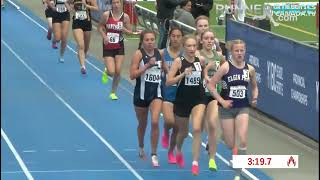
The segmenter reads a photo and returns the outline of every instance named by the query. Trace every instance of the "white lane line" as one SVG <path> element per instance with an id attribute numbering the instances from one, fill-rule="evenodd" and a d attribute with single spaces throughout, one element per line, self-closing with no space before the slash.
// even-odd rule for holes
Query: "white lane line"
<path id="1" fill-rule="evenodd" d="M 5 141 L 12 152 L 14 156 L 18 162 L 23 171 L 26 176 L 27 176 L 28 180 L 34 180 L 34 179 L 20 156 L 13 145 L 8 137 L 2 128 L 1 129 L 1 135 Z"/>
<path id="2" fill-rule="evenodd" d="M 127 148 L 127 149 L 122 150 L 124 151 L 137 151 L 137 149 L 132 149 Z"/>
<path id="3" fill-rule="evenodd" d="M 34 153 L 38 151 L 34 150 L 24 150 L 21 152 L 26 153 Z"/>
<path id="4" fill-rule="evenodd" d="M 75 151 L 79 152 L 87 152 L 89 150 L 81 149 L 79 149 Z"/>
<path id="5" fill-rule="evenodd" d="M 11 4 L 18 10 L 20 10 L 20 7 L 10 0 L 5 0 L 7 1 Z"/>
<path id="6" fill-rule="evenodd" d="M 19 10 L 19 12 L 20 12 L 30 20 L 45 31 L 47 32 L 47 29 L 33 19 L 25 13 L 23 11 Z M 246 176 L 247 177 L 253 180 L 258 180 L 258 178 L 256 177 L 251 173 L 247 170 L 246 169 L 242 169 Z M 218 153 L 216 153 L 217 157 L 227 164 L 229 166 L 231 166 L 229 162 L 223 156 Z M 87 63 L 90 65 L 99 72 L 102 73 L 103 73 L 103 70 L 101 70 L 93 64 L 88 60 L 87 59 Z M 133 94 L 130 90 L 125 87 L 120 83 L 119 86 L 120 87 L 124 90 L 128 92 L 129 94 L 133 96 Z M 77 52 L 68 45 L 67 44 L 68 49 L 77 54 Z M 205 143 L 203 141 L 201 146 L 206 147 Z M 189 137 L 193 138 L 192 134 L 190 133 L 189 132 Z M 108 78 L 112 79 L 111 77 Z"/>
<path id="7" fill-rule="evenodd" d="M 52 150 L 48 150 L 48 152 L 64 152 L 64 150 L 54 149 L 50 149 Z"/>
<path id="8" fill-rule="evenodd" d="M 100 140 L 104 144 L 109 148 L 112 152 L 137 178 L 137 179 L 142 180 L 144 179 L 132 168 L 132 167 L 113 147 L 113 146 L 106 141 L 87 121 L 74 109 L 73 109 L 71 105 L 69 104 L 55 91 L 35 72 L 16 52 L 3 40 L 0 41 L 9 49 L 9 50 L 34 76 L 46 87 L 54 94 L 56 98 L 60 100 L 77 118 L 93 132 Z"/>

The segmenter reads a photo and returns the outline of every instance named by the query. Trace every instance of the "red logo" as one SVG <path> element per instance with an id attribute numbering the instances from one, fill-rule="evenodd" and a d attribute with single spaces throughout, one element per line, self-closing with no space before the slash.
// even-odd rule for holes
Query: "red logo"
<path id="1" fill-rule="evenodd" d="M 296 162 L 294 158 L 293 157 L 292 155 L 287 162 L 287 166 L 290 166 L 291 164 L 291 163 L 295 166 L 296 166 Z"/>

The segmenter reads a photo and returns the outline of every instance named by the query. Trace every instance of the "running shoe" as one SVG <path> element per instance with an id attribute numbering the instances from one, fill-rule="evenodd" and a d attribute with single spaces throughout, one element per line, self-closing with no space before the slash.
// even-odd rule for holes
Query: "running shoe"
<path id="1" fill-rule="evenodd" d="M 174 155 L 173 151 L 169 151 L 168 154 L 168 163 L 171 164 L 176 164 L 177 163 L 176 158 Z"/>
<path id="2" fill-rule="evenodd" d="M 47 39 L 50 40 L 51 40 L 51 38 L 52 32 L 50 31 L 48 31 L 47 35 Z"/>
<path id="3" fill-rule="evenodd" d="M 212 171 L 217 171 L 217 166 L 214 159 L 210 159 L 209 162 L 209 169 Z"/>
<path id="4" fill-rule="evenodd" d="M 64 63 L 64 59 L 61 57 L 60 56 L 59 61 L 60 63 Z"/>
<path id="5" fill-rule="evenodd" d="M 109 98 L 112 100 L 118 100 L 118 98 L 115 93 L 110 93 Z"/>
<path id="6" fill-rule="evenodd" d="M 81 74 L 85 75 L 87 72 L 86 73 L 86 68 L 85 67 L 81 67 L 81 71 L 80 69 L 81 73 Z"/>
<path id="7" fill-rule="evenodd" d="M 56 42 L 52 42 L 52 48 L 54 49 L 58 49 L 57 43 Z"/>
<path id="8" fill-rule="evenodd" d="M 205 149 L 207 150 L 205 151 L 209 151 L 209 145 L 207 141 L 206 145 Z"/>
<path id="9" fill-rule="evenodd" d="M 235 175 L 234 180 L 240 180 L 240 176 L 236 176 Z"/>
<path id="10" fill-rule="evenodd" d="M 159 166 L 159 161 L 156 155 L 152 155 L 151 159 L 152 163 L 152 166 L 155 167 L 159 167 L 160 165 Z"/>
<path id="11" fill-rule="evenodd" d="M 146 160 L 146 156 L 145 153 L 143 149 L 139 149 L 139 154 L 138 154 L 140 159 L 145 160 Z"/>
<path id="12" fill-rule="evenodd" d="M 199 175 L 199 166 L 194 164 L 192 166 L 191 172 L 192 170 L 192 175 L 196 176 Z"/>
<path id="13" fill-rule="evenodd" d="M 233 155 L 238 155 L 238 148 L 236 147 L 235 146 L 232 150 Z"/>
<path id="14" fill-rule="evenodd" d="M 184 159 L 182 152 L 177 152 L 176 155 L 176 162 L 180 168 L 183 168 L 185 166 Z"/>
<path id="15" fill-rule="evenodd" d="M 168 148 L 169 144 L 169 135 L 165 132 L 164 132 L 161 139 L 162 147 L 166 149 Z"/>
<path id="16" fill-rule="evenodd" d="M 107 69 L 105 68 L 102 76 L 102 80 L 101 78 L 103 84 L 106 84 L 108 81 Z"/>

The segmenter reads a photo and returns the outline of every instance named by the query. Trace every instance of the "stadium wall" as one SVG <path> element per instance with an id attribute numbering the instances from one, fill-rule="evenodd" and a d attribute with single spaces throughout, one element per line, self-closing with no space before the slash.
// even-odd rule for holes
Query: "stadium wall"
<path id="1" fill-rule="evenodd" d="M 300 43 L 248 25 L 231 20 L 227 20 L 226 27 L 226 41 L 234 39 L 241 39 L 245 41 L 247 49 L 246 56 L 247 62 L 255 67 L 257 74 L 257 79 L 259 90 L 259 95 L 257 109 L 273 117 L 287 126 L 319 142 L 319 56 L 319 49 L 306 45 Z"/>

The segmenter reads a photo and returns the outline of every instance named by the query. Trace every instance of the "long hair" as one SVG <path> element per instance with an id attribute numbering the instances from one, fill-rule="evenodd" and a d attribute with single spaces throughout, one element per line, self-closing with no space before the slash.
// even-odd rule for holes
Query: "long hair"
<path id="1" fill-rule="evenodd" d="M 184 36 L 182 42 L 183 47 L 184 46 L 186 41 L 189 39 L 194 39 L 196 42 L 196 37 L 192 34 L 188 34 Z"/>
<path id="2" fill-rule="evenodd" d="M 172 26 L 169 31 L 168 36 L 170 40 L 170 37 L 174 30 L 177 30 L 181 32 L 183 38 L 184 34 L 182 30 L 179 26 Z M 171 46 L 171 42 L 169 42 L 169 46 Z"/>
<path id="3" fill-rule="evenodd" d="M 238 44 L 244 44 L 246 46 L 245 42 L 243 40 L 239 39 L 233 39 L 235 40 L 230 40 L 226 42 L 225 46 L 227 50 L 232 51 L 233 47 L 233 45 Z"/>
<path id="4" fill-rule="evenodd" d="M 205 33 L 209 32 L 213 33 L 214 38 L 215 36 L 215 35 L 213 31 L 209 30 L 206 30 L 200 34 L 200 41 L 198 43 L 198 50 L 201 50 L 203 48 L 203 44 L 201 43 L 201 39 L 202 40 Z"/>
<path id="5" fill-rule="evenodd" d="M 201 15 L 199 16 L 195 19 L 195 25 L 197 26 L 198 21 L 204 19 L 202 20 L 207 20 L 209 25 L 209 18 L 207 16 Z M 198 33 L 196 30 L 195 35 L 198 35 Z"/>
<path id="6" fill-rule="evenodd" d="M 147 29 L 145 30 L 143 30 L 140 35 L 138 49 L 141 49 L 141 45 L 142 45 L 145 34 L 150 34 L 148 33 L 154 34 L 155 38 L 156 36 L 156 35 L 154 31 Z"/>

